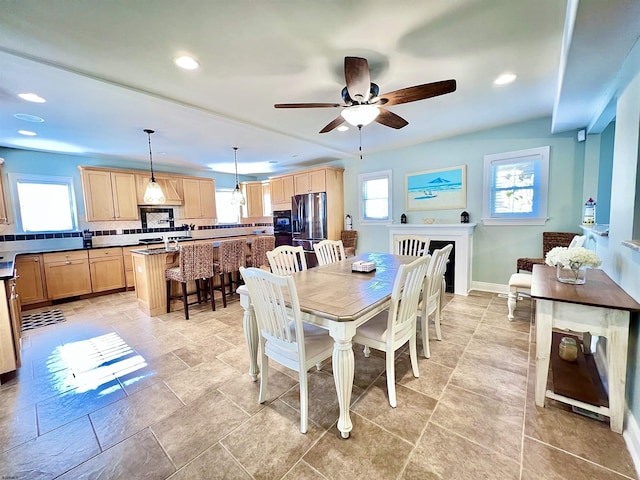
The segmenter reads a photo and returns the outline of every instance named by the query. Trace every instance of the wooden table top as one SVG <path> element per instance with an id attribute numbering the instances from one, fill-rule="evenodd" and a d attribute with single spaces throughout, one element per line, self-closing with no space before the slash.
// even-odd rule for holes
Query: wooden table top
<path id="1" fill-rule="evenodd" d="M 559 282 L 556 277 L 556 267 L 534 264 L 531 289 L 531 297 L 535 298 L 600 307 L 631 311 L 640 311 L 640 305 L 620 287 L 603 271 L 599 269 L 588 269 L 586 283 L 582 285 L 575 285 Z"/>
<path id="2" fill-rule="evenodd" d="M 396 273 L 401 265 L 411 263 L 416 257 L 402 256 L 384 253 L 365 253 L 336 263 L 317 267 L 293 274 L 298 294 L 300 306 L 302 311 L 337 321 L 352 321 L 372 310 L 389 301 Z M 357 260 L 372 261 L 376 263 L 376 270 L 368 273 L 351 272 L 351 264 Z"/>

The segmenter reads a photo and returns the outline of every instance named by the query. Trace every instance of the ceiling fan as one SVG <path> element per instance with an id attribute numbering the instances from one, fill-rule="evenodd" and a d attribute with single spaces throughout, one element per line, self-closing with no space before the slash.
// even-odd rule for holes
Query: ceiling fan
<path id="1" fill-rule="evenodd" d="M 402 128 L 408 124 L 406 120 L 383 107 L 412 102 L 450 93 L 456 91 L 456 81 L 452 79 L 409 87 L 397 90 L 384 94 L 379 94 L 379 86 L 370 81 L 370 75 L 368 62 L 365 58 L 353 57 L 345 57 L 344 68 L 346 85 L 342 91 L 343 104 L 333 103 L 301 103 L 275 104 L 274 108 L 343 108 L 341 114 L 322 129 L 319 133 L 326 133 L 336 128 L 346 121 L 352 125 L 360 128 L 374 121 L 386 126 L 397 129 Z"/>

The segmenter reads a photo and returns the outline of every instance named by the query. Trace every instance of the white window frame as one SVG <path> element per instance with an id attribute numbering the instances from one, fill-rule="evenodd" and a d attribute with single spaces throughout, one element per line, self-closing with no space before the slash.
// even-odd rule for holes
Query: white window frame
<path id="1" fill-rule="evenodd" d="M 358 175 L 358 183 L 359 187 L 358 192 L 359 220 L 361 224 L 387 224 L 392 223 L 393 208 L 392 207 L 392 187 L 393 183 L 392 174 L 392 170 L 387 170 L 383 171 L 373 172 Z M 387 179 L 388 185 L 387 197 L 388 209 L 388 217 L 384 219 L 370 219 L 364 217 L 364 199 L 363 195 L 365 182 L 378 179 Z"/>
<path id="2" fill-rule="evenodd" d="M 223 222 L 219 220 L 220 215 L 219 214 L 220 209 L 221 205 L 225 205 L 224 200 L 216 198 L 216 205 L 218 216 L 217 223 L 229 225 L 240 224 L 242 220 L 241 207 L 240 205 L 234 206 L 229 203 L 227 207 L 222 208 L 227 208 L 236 207 L 238 212 L 237 217 L 237 222 Z M 216 194 L 221 193 L 229 193 L 233 192 L 234 188 L 216 188 Z"/>
<path id="3" fill-rule="evenodd" d="M 66 233 L 78 231 L 77 207 L 74 186 L 74 181 L 72 177 L 42 175 L 15 173 L 8 173 L 9 180 L 14 213 L 16 234 L 23 234 Z M 62 230 L 32 231 L 25 232 L 23 224 L 21 208 L 20 207 L 20 200 L 17 183 L 21 181 L 27 183 L 54 184 L 63 184 L 67 186 L 69 190 L 69 207 L 72 225 L 70 229 Z"/>
<path id="4" fill-rule="evenodd" d="M 548 219 L 547 215 L 548 197 L 549 163 L 550 146 L 488 155 L 484 156 L 483 208 L 483 215 L 482 220 L 484 225 L 544 225 Z M 497 163 L 507 164 L 519 162 L 534 157 L 534 161 L 539 163 L 540 178 L 534 178 L 534 192 L 537 209 L 531 214 L 511 214 L 507 217 L 494 214 L 491 209 L 492 185 L 492 166 Z"/>

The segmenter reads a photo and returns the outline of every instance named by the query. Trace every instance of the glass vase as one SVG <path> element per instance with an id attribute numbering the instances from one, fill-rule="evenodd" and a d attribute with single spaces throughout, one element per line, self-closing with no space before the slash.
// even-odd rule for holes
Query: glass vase
<path id="1" fill-rule="evenodd" d="M 560 263 L 557 266 L 557 280 L 563 283 L 578 285 L 586 284 L 586 277 L 587 267 L 583 266 L 577 268 L 571 269 L 573 268 L 563 267 Z"/>

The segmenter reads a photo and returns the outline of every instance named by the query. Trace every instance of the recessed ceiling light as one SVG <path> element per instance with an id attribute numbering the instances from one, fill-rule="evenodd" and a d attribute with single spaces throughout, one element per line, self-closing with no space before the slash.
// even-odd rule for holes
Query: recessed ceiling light
<path id="1" fill-rule="evenodd" d="M 38 135 L 34 132 L 26 130 L 18 130 L 18 133 L 22 135 L 29 136 L 35 136 Z"/>
<path id="2" fill-rule="evenodd" d="M 18 95 L 18 96 L 24 100 L 36 103 L 45 103 L 46 101 L 45 99 L 36 94 L 32 93 L 22 93 Z"/>
<path id="3" fill-rule="evenodd" d="M 338 129 L 336 130 L 341 131 L 348 131 L 349 129 L 349 127 L 345 125 L 342 125 L 336 128 Z"/>
<path id="4" fill-rule="evenodd" d="M 188 70 L 193 70 L 199 68 L 199 63 L 193 58 L 189 56 L 181 56 L 174 59 L 174 63 L 181 68 Z"/>
<path id="5" fill-rule="evenodd" d="M 504 85 L 514 82 L 517 77 L 517 75 L 513 73 L 503 73 L 494 80 L 494 85 Z"/>
<path id="6" fill-rule="evenodd" d="M 34 115 L 18 113 L 19 114 L 14 114 L 14 117 L 17 119 L 30 122 L 36 122 L 36 123 L 40 122 L 44 122 L 44 119 L 40 117 Z"/>
<path id="7" fill-rule="evenodd" d="M 267 162 L 270 164 L 276 164 L 279 162 L 276 160 L 271 160 Z"/>

